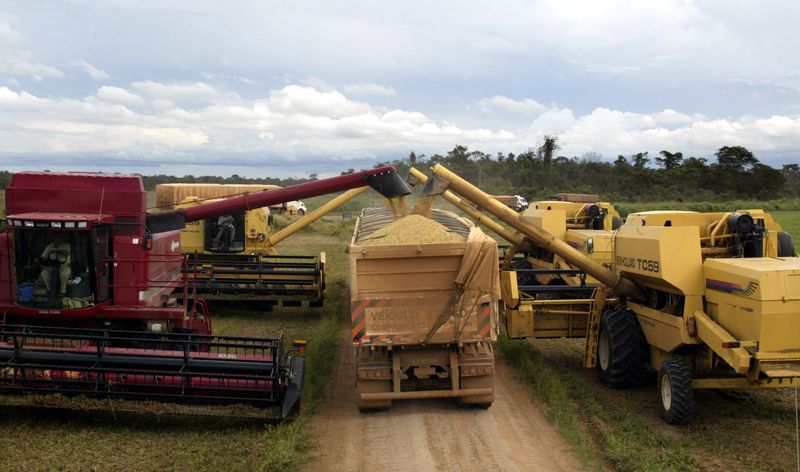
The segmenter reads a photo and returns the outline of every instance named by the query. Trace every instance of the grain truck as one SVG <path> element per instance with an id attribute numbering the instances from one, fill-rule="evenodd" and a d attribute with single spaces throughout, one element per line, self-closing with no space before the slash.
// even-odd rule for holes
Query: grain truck
<path id="1" fill-rule="evenodd" d="M 389 408 L 393 400 L 425 398 L 457 398 L 460 404 L 488 408 L 493 402 L 494 357 L 491 344 L 496 338 L 499 290 L 497 244 L 471 223 L 449 212 L 433 209 L 430 216 L 435 223 L 460 236 L 456 242 L 434 242 L 409 243 L 401 241 L 374 244 L 368 241 L 395 222 L 396 216 L 387 209 L 372 208 L 363 210 L 358 220 L 348 249 L 350 265 L 352 332 L 356 369 L 356 384 L 359 408 L 363 411 Z"/>

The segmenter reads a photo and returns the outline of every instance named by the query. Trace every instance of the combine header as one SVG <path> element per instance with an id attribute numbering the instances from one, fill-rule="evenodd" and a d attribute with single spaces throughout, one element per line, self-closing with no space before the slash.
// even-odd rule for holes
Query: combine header
<path id="1" fill-rule="evenodd" d="M 6 191 L 7 225 L 0 237 L 0 355 L 5 367 L 0 373 L 0 390 L 9 393 L 45 393 L 82 394 L 94 397 L 152 400 L 196 404 L 248 404 L 281 409 L 277 417 L 290 418 L 298 413 L 303 377 L 303 358 L 287 356 L 281 340 L 211 336 L 211 318 L 203 299 L 190 295 L 188 264 L 180 249 L 180 231 L 190 222 L 312 196 L 369 186 L 390 197 L 409 192 L 391 166 L 278 189 L 223 199 L 211 204 L 147 215 L 146 198 L 140 177 L 107 174 L 30 172 L 16 173 Z M 181 300 L 174 296 L 175 289 L 183 290 Z"/>

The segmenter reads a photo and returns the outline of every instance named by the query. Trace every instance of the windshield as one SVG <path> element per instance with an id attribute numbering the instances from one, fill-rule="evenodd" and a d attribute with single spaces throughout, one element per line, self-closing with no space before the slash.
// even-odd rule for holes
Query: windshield
<path id="1" fill-rule="evenodd" d="M 209 218 L 205 220 L 205 225 L 204 246 L 206 251 L 215 252 L 242 252 L 245 248 L 245 213 L 236 213 L 234 214 L 227 214 Z"/>
<path id="2" fill-rule="evenodd" d="M 43 229 L 15 230 L 15 268 L 17 284 L 17 301 L 20 305 L 38 308 L 55 308 L 59 309 L 80 308 L 91 306 L 108 296 L 108 278 L 107 263 L 102 263 L 101 277 L 104 283 L 98 298 L 96 260 L 108 256 L 108 229 L 100 227 L 89 231 L 68 231 Z"/>

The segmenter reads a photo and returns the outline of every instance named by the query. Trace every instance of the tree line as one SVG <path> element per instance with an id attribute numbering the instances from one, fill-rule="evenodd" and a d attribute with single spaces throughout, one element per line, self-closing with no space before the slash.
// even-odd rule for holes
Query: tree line
<path id="1" fill-rule="evenodd" d="M 403 176 L 412 165 L 423 171 L 434 164 L 441 164 L 490 193 L 499 194 L 519 194 L 532 201 L 560 192 L 597 194 L 610 201 L 706 201 L 743 199 L 768 200 L 800 197 L 800 164 L 787 164 L 777 169 L 761 162 L 751 151 L 741 146 L 724 146 L 715 151 L 713 159 L 690 156 L 686 158 L 682 152 L 664 150 L 655 155 L 644 152 L 619 156 L 612 162 L 604 161 L 599 154 L 590 152 L 580 156 L 567 157 L 559 154 L 560 146 L 558 136 L 546 135 L 539 146 L 518 154 L 499 152 L 493 155 L 459 145 L 444 154 L 435 154 L 429 157 L 411 152 L 406 158 L 377 163 L 375 167 L 394 164 Z M 312 174 L 305 178 L 250 178 L 234 174 L 229 177 L 188 175 L 180 177 L 163 175 L 141 175 L 146 190 L 153 190 L 158 183 L 270 184 L 284 186 L 315 180 L 317 176 Z M 6 188 L 12 172 L 0 171 L 0 188 Z"/>
<path id="2" fill-rule="evenodd" d="M 530 200 L 540 199 L 559 192 L 585 193 L 596 194 L 613 201 L 705 201 L 745 199 L 758 200 L 769 200 L 800 197 L 800 164 L 787 164 L 778 169 L 760 162 L 752 152 L 741 146 L 724 146 L 715 151 L 713 160 L 701 157 L 685 157 L 682 152 L 664 150 L 654 157 L 647 152 L 618 156 L 613 162 L 603 161 L 598 153 L 588 153 L 578 157 L 567 157 L 556 153 L 560 149 L 557 136 L 545 136 L 540 146 L 519 154 L 501 152 L 493 155 L 458 145 L 444 155 L 438 154 L 428 157 L 411 152 L 408 158 L 379 164 L 392 164 L 404 172 L 410 165 L 423 169 L 439 163 L 485 190 L 497 194 L 519 194 Z"/>

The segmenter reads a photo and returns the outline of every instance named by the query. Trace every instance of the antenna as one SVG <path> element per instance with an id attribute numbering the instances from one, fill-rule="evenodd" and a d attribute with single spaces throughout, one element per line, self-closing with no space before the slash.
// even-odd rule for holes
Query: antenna
<path id="1" fill-rule="evenodd" d="M 104 200 L 104 195 L 105 187 L 102 187 L 101 190 L 101 195 L 100 206 L 98 212 L 98 221 L 100 221 L 102 213 L 103 204 Z"/>

